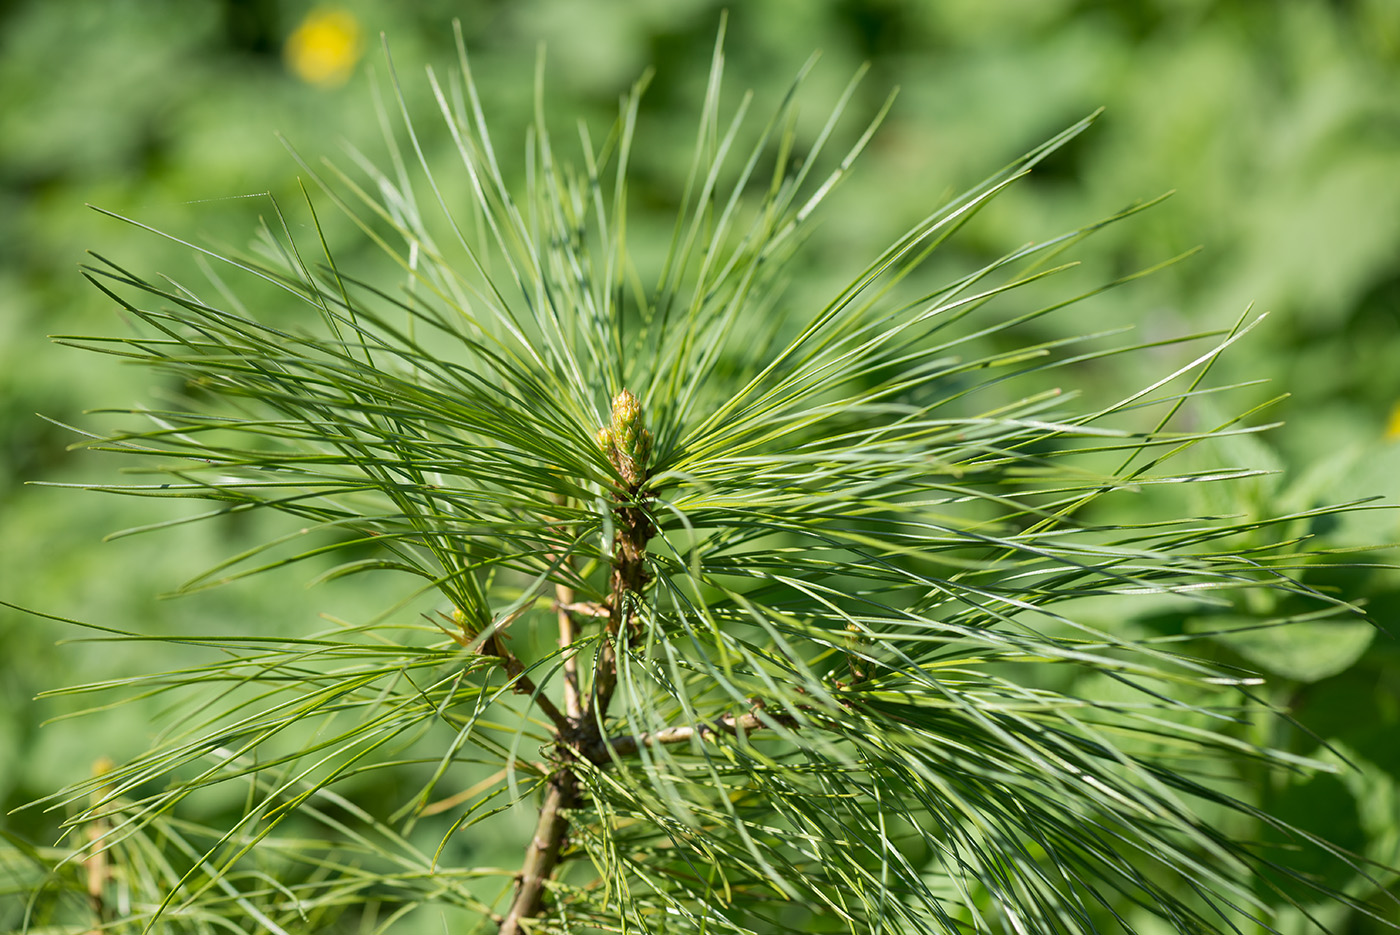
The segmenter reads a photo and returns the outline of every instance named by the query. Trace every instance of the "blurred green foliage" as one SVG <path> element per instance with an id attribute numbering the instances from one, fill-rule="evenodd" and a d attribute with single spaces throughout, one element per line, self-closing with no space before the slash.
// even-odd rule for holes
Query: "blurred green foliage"
<path id="1" fill-rule="evenodd" d="M 873 66 L 860 91 L 864 111 L 873 113 L 893 85 L 902 89 L 893 114 L 817 234 L 797 296 L 817 294 L 937 203 L 1088 112 L 1108 108 L 1096 127 L 990 210 L 957 248 L 988 257 L 1176 188 L 1175 198 L 1087 244 L 1091 276 L 1117 276 L 1203 245 L 1199 256 L 1077 308 L 1067 326 L 1081 332 L 1133 323 L 1149 338 L 1222 326 L 1253 303 L 1273 316 L 1219 364 L 1218 382 L 1271 378 L 1253 402 L 1286 390 L 1293 396 L 1260 416 L 1287 425 L 1222 453 L 1228 462 L 1279 469 L 1216 510 L 1270 515 L 1374 494 L 1400 500 L 1400 442 L 1393 417 L 1400 390 L 1400 10 L 1395 0 L 842 0 L 750 0 L 730 9 L 728 101 L 750 88 L 770 107 L 813 48 L 824 52 L 812 80 L 814 99 L 831 101 L 863 60 Z M 73 435 L 34 414 L 79 424 L 83 407 L 132 403 L 161 393 L 149 376 L 48 345 L 48 333 L 115 331 L 114 310 L 74 269 L 89 247 L 140 270 L 196 275 L 186 250 L 89 213 L 88 202 L 173 230 L 242 245 L 273 196 L 296 199 L 295 165 L 273 134 L 280 132 L 306 158 L 383 145 L 366 73 L 386 69 L 376 36 L 386 32 L 412 109 L 433 109 L 420 67 L 450 62 L 451 18 L 460 16 L 501 147 L 508 150 L 529 118 L 537 45 L 547 45 L 547 109 L 606 128 L 620 93 L 653 64 L 633 185 L 662 210 L 677 197 L 722 4 L 705 0 L 342 3 L 370 39 L 356 75 L 339 87 L 300 81 L 284 60 L 284 44 L 312 8 L 273 0 L 32 0 L 0 6 L 0 495 L 5 522 L 0 598 L 61 614 L 164 632 L 302 630 L 321 613 L 353 619 L 397 599 L 360 584 L 306 591 L 303 571 L 172 603 L 154 597 L 257 538 L 235 520 L 104 544 L 103 534 L 156 519 L 145 505 L 22 483 L 92 478 L 106 464 L 65 450 Z M 1268 675 L 1267 696 L 1314 731 L 1272 740 L 1362 765 L 1363 771 L 1256 790 L 1261 804 L 1386 864 L 1400 864 L 1400 656 L 1393 638 L 1358 625 L 1248 631 L 1249 619 L 1189 619 L 1170 606 L 1138 625 L 1169 633 L 1211 633 L 1223 657 Z M 79 632 L 0 608 L 0 799 L 7 811 L 85 774 L 96 759 L 138 751 L 151 725 L 99 714 L 38 729 L 70 707 L 31 698 L 46 688 L 180 664 L 171 647 L 54 644 Z M 1400 585 L 1393 573 L 1318 569 L 1312 582 L 1366 602 L 1381 624 L 1399 629 Z M 1350 547 L 1396 540 L 1395 515 L 1369 511 L 1331 527 L 1298 529 Z M 0 823 L 36 843 L 53 841 L 53 816 L 24 810 Z M 1081 379 L 1113 395 L 1126 375 L 1088 369 Z M 19 903 L 0 903 L 0 926 L 17 924 Z M 450 141 L 427 136 L 430 159 Z"/>

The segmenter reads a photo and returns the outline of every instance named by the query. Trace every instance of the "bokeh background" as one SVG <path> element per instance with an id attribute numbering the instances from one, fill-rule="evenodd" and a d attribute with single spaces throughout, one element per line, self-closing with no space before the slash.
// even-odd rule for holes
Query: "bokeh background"
<path id="1" fill-rule="evenodd" d="M 851 109 L 872 115 L 895 85 L 901 89 L 891 116 L 815 235 L 805 272 L 817 292 L 831 268 L 848 274 L 952 191 L 962 190 L 1083 115 L 1106 108 L 1096 125 L 990 210 L 956 249 L 971 260 L 1064 231 L 1172 189 L 1174 197 L 1079 251 L 1098 269 L 1119 275 L 1201 246 L 1200 254 L 1099 301 L 1056 327 L 1137 326 L 1146 338 L 1228 326 L 1250 306 L 1271 316 L 1217 366 L 1217 382 L 1269 379 L 1237 405 L 1291 393 L 1259 418 L 1286 423 L 1231 454 L 1280 473 L 1257 484 L 1247 508 L 1265 512 L 1372 495 L 1400 501 L 1400 4 L 1392 0 L 844 0 L 734 0 L 728 10 L 728 106 L 750 87 L 762 114 L 815 49 L 823 53 L 810 79 L 812 100 L 832 102 L 862 62 L 872 65 Z M 364 583 L 307 590 L 305 568 L 180 600 L 157 599 L 191 575 L 259 539 L 258 521 L 227 521 L 104 543 L 106 533 L 174 515 L 170 508 L 26 482 L 73 482 L 111 475 L 101 455 L 67 450 L 85 410 L 149 400 L 151 375 L 50 343 L 49 334 L 120 332 L 120 316 L 76 271 L 89 248 L 145 273 L 195 276 L 188 250 L 89 211 L 91 203 L 197 240 L 243 244 L 276 198 L 296 200 L 298 168 L 277 134 L 309 159 L 343 155 L 345 144 L 383 151 L 371 86 L 385 86 L 384 32 L 410 109 L 420 115 L 430 156 L 446 150 L 422 67 L 452 67 L 452 18 L 460 18 L 502 151 L 520 151 L 518 130 L 528 121 L 538 48 L 546 47 L 548 110 L 562 131 L 578 116 L 605 130 L 624 91 L 652 66 L 637 163 L 642 209 L 663 210 L 679 189 L 723 4 L 709 0 L 498 0 L 313 4 L 273 0 L 13 0 L 0 8 L 0 600 L 147 633 L 306 631 L 322 614 L 350 619 L 395 600 Z M 1340 776 L 1302 777 L 1255 790 L 1260 803 L 1373 859 L 1400 864 L 1400 645 L 1367 628 L 1281 632 L 1230 650 L 1270 677 L 1269 693 L 1316 733 L 1282 738 L 1305 754 L 1331 747 L 1363 768 Z M 180 665 L 179 647 L 78 642 L 79 629 L 0 608 L 0 812 L 83 777 L 103 755 L 119 759 L 142 750 L 160 703 L 65 717 L 105 702 L 106 696 L 35 697 L 48 689 Z M 1400 589 L 1392 575 L 1348 575 L 1334 581 L 1400 635 Z M 1332 545 L 1359 546 L 1400 540 L 1396 516 L 1377 511 L 1320 531 Z M 0 816 L 0 827 L 33 842 L 52 843 L 56 815 L 30 810 Z M 23 874 L 0 860 L 0 928 L 17 924 Z M 1128 389 L 1121 371 L 1087 374 L 1115 398 Z M 1341 931 L 1369 933 L 1375 921 L 1337 915 Z M 351 231 L 339 231 L 341 250 L 356 250 Z"/>

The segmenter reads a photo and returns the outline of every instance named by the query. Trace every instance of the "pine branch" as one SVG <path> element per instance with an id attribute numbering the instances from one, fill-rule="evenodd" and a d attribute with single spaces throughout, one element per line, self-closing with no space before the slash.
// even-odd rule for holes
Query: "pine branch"
<path id="1" fill-rule="evenodd" d="M 599 443 L 626 484 L 615 496 L 617 521 L 608 595 L 604 603 L 607 614 L 602 644 L 592 682 L 592 696 L 585 706 L 570 691 L 567 670 L 564 678 L 569 707 L 580 706 L 576 716 L 550 715 L 556 724 L 555 745 L 561 765 L 550 775 L 535 831 L 525 855 L 513 900 L 499 928 L 501 935 L 514 935 L 543 908 L 545 889 L 559 863 L 569 827 L 569 811 L 579 804 L 580 778 L 576 771 L 587 758 L 586 751 L 597 745 L 617 681 L 617 641 L 635 634 L 635 612 L 631 608 L 646 586 L 645 549 L 653 529 L 643 509 L 639 507 L 646 478 L 652 437 L 643 422 L 640 406 L 631 392 L 624 390 L 614 398 L 611 424 L 598 432 Z M 572 645 L 572 593 L 555 589 L 560 646 Z"/>
<path id="2" fill-rule="evenodd" d="M 499 935 L 519 935 L 527 921 L 536 916 L 543 907 L 546 886 L 556 869 L 569 827 L 568 811 L 578 804 L 578 783 L 575 774 L 566 766 L 555 771 L 549 778 L 535 831 L 527 848 L 514 898 L 500 925 Z"/>
<path id="3" fill-rule="evenodd" d="M 595 742 L 581 752 L 594 764 L 604 765 L 614 756 L 626 756 L 634 754 L 641 748 L 661 744 L 676 744 L 685 743 L 696 737 L 706 740 L 725 734 L 733 736 L 777 727 L 796 728 L 800 722 L 791 715 L 774 716 L 761 711 L 761 706 L 741 715 L 725 715 L 701 725 L 679 725 L 652 732 L 616 736 Z"/>
<path id="4" fill-rule="evenodd" d="M 723 56 L 717 43 L 691 168 L 669 248 L 630 249 L 626 180 L 639 98 L 631 96 L 600 150 L 582 128 L 583 167 L 561 164 L 541 111 L 527 145 L 522 192 L 504 174 L 462 49 L 460 90 L 431 85 L 466 177 L 444 186 L 399 94 L 410 151 L 390 132 L 391 170 L 354 155 L 362 176 L 304 165 L 338 207 L 401 270 L 406 282 L 363 281 L 338 265 L 308 197 L 323 263 L 311 263 L 278 204 L 258 258 L 202 253 L 252 281 L 256 304 L 214 274 L 215 297 L 100 260 L 89 275 L 146 334 L 66 340 L 146 365 L 189 395 L 158 410 L 106 410 L 123 424 L 84 443 L 140 462 L 155 479 L 86 486 L 134 496 L 210 500 L 213 510 L 129 530 L 128 534 L 256 509 L 293 523 L 188 583 L 189 591 L 354 549 L 323 578 L 392 570 L 452 609 L 451 645 L 388 618 L 312 638 L 193 634 L 177 638 L 218 661 L 66 690 L 75 696 L 140 684 L 140 698 L 189 689 L 214 698 L 169 706 L 177 723 L 112 777 L 113 795 L 135 803 L 121 838 L 150 849 L 140 905 L 211 917 L 227 927 L 307 926 L 302 908 L 447 902 L 516 934 L 563 925 L 641 931 L 659 924 L 751 934 L 773 929 L 774 907 L 817 930 L 1091 932 L 1166 925 L 1184 933 L 1267 926 L 1278 907 L 1326 898 L 1367 914 L 1359 899 L 1266 853 L 1253 831 L 1278 831 L 1345 866 L 1344 852 L 1263 812 L 1250 793 L 1278 771 L 1323 767 L 1257 743 L 1262 705 L 1234 657 L 1211 652 L 1223 631 L 1328 623 L 1357 609 L 1314 572 L 1339 557 L 1303 548 L 1317 521 L 1356 504 L 1278 515 L 1183 502 L 1254 473 L 1205 453 L 1249 430 L 1206 413 L 1205 372 L 1253 325 L 1180 339 L 1215 341 L 1113 405 L 1081 405 L 1072 383 L 1079 364 L 1136 353 L 1156 364 L 1173 342 L 1105 344 L 1111 334 L 1025 339 L 1018 329 L 1134 276 L 1011 314 L 971 315 L 1044 289 L 1062 251 L 1146 205 L 1016 249 L 930 288 L 922 262 L 1033 166 L 1088 127 L 1090 116 L 931 212 L 814 307 L 785 298 L 786 264 L 885 111 L 842 153 L 827 153 L 856 78 L 814 138 L 797 117 L 797 81 L 760 131 L 720 112 Z M 525 769 L 539 810 L 517 872 L 439 862 L 453 833 L 518 802 L 507 778 Z M 184 798 L 224 781 L 248 784 L 246 811 L 233 826 L 187 835 L 169 815 Z M 423 772 L 421 792 L 386 819 L 341 797 L 332 784 L 381 769 Z M 461 809 L 436 856 L 419 853 L 396 823 Z M 508 627 L 534 609 L 551 581 L 557 639 L 509 641 Z M 50 797 L 103 842 L 114 833 L 83 786 Z M 73 893 L 112 927 L 126 924 L 98 890 L 107 869 L 95 859 Z M 541 739 L 527 706 L 502 703 L 501 676 L 542 713 L 546 763 L 519 754 Z M 504 915 L 471 895 L 489 873 L 515 880 Z M 322 851 L 322 834 L 269 838 L 293 814 L 347 843 Z M 607 879 L 587 882 L 563 873 L 576 844 Z M 305 869 L 291 900 L 262 887 L 289 866 Z M 432 795 L 466 764 L 488 767 L 456 794 Z M 288 305 L 258 321 L 268 290 Z M 766 732 L 769 743 L 705 743 Z M 100 626 L 102 639 L 155 639 Z M 266 849 L 277 866 L 241 872 Z M 469 190 L 470 221 L 454 197 Z"/>
<path id="5" fill-rule="evenodd" d="M 459 627 L 460 633 L 446 632 L 458 643 L 480 656 L 499 659 L 514 693 L 529 696 L 554 725 L 556 733 L 568 733 L 574 730 L 576 720 L 565 715 L 531 678 L 524 663 L 507 647 L 502 637 L 510 623 L 521 611 L 497 624 L 492 624 L 481 634 L 472 633 L 466 622 L 466 616 L 460 609 L 453 613 L 453 620 Z"/>
<path id="6" fill-rule="evenodd" d="M 583 715 L 582 726 L 595 737 L 599 736 L 617 683 L 617 648 L 620 640 L 634 638 L 637 628 L 637 612 L 634 606 L 649 580 L 645 565 L 645 550 L 654 529 L 642 505 L 652 438 L 650 431 L 645 428 L 639 402 L 627 389 L 613 399 L 611 424 L 598 431 L 598 442 L 625 483 L 614 495 L 616 525 L 608 594 L 605 604 L 608 614 L 605 633 L 593 682 L 592 697 Z"/>

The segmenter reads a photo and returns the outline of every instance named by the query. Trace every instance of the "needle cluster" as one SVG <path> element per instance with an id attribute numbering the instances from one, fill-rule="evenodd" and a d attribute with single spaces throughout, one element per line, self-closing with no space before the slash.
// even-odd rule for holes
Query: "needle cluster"
<path id="1" fill-rule="evenodd" d="M 787 287 L 813 222 L 877 129 L 844 123 L 859 74 L 816 134 L 801 136 L 794 114 L 804 70 L 771 118 L 752 128 L 750 98 L 722 111 L 723 46 L 717 45 L 690 166 L 664 258 L 630 247 L 629 165 L 639 130 L 640 83 L 600 142 L 582 127 L 571 162 L 540 115 L 522 150 L 525 178 L 507 177 L 463 49 L 452 80 L 429 76 L 448 140 L 446 156 L 427 146 L 402 96 L 386 168 L 355 152 L 353 170 L 302 163 L 319 190 L 292 223 L 278 206 L 254 256 L 200 249 L 210 286 L 149 278 L 99 256 L 86 272 L 139 333 L 62 340 L 149 367 L 189 392 L 170 405 L 108 411 L 116 427 L 86 433 L 90 447 L 121 455 L 154 476 L 86 485 L 126 495 L 210 501 L 213 516 L 252 511 L 286 517 L 288 530 L 185 585 L 192 592 L 299 562 L 404 585 L 404 603 L 384 616 L 302 636 L 186 633 L 213 661 L 137 683 L 139 692 L 194 694 L 147 753 L 55 797 L 98 842 L 73 845 L 72 860 L 103 852 L 105 873 L 127 886 L 128 922 L 167 931 L 302 931 L 341 923 L 376 933 L 428 906 L 471 931 L 764 933 L 778 931 L 1057 933 L 1238 931 L 1319 900 L 1373 914 L 1366 901 L 1299 872 L 1258 842 L 1282 834 L 1330 859 L 1346 855 L 1268 815 L 1250 795 L 1276 770 L 1324 768 L 1264 742 L 1278 715 L 1257 699 L 1258 678 L 1201 650 L 1191 628 L 1268 627 L 1359 613 L 1345 596 L 1319 592 L 1304 577 L 1323 556 L 1300 531 L 1335 508 L 1249 519 L 1193 507 L 1182 491 L 1224 488 L 1259 472 L 1215 458 L 1215 443 L 1256 429 L 1216 413 L 1210 367 L 1256 320 L 1174 342 L 1027 329 L 1135 277 L 1055 293 L 1065 250 L 1146 204 L 978 263 L 954 256 L 936 278 L 929 260 L 988 204 L 1093 122 L 1090 116 L 944 204 L 859 266 L 818 306 L 792 301 Z M 401 271 L 388 282 L 347 267 L 321 234 L 327 203 Z M 1071 391 L 1078 367 L 1122 355 L 1159 374 L 1106 400 Z M 244 805 L 230 825 L 200 826 L 182 810 L 229 785 Z M 507 865 L 480 856 L 484 840 L 510 840 Z M 470 198 L 447 198 L 449 172 Z M 377 796 L 352 793 L 382 776 Z"/>

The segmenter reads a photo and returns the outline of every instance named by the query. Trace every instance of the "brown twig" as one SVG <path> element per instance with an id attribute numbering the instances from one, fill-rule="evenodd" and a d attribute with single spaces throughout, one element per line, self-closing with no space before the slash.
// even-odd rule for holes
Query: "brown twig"
<path id="1" fill-rule="evenodd" d="M 582 711 L 576 654 L 571 648 L 576 636 L 573 625 L 573 618 L 569 607 L 573 604 L 574 594 L 572 589 L 562 584 L 555 585 L 558 630 L 558 644 L 563 655 L 563 678 L 565 710 L 571 721 L 576 722 Z"/>
<path id="2" fill-rule="evenodd" d="M 527 674 L 526 668 L 516 655 L 507 648 L 502 638 L 506 628 L 525 608 L 508 617 L 492 624 L 479 633 L 471 632 L 459 610 L 453 617 L 461 632 L 453 633 L 440 626 L 453 640 L 475 654 L 500 659 L 515 693 L 531 696 L 532 700 L 551 721 L 559 734 L 572 731 L 574 722 L 564 715 L 552 701 Z"/>
<path id="3" fill-rule="evenodd" d="M 551 699 L 543 693 L 528 675 L 519 659 L 507 651 L 502 657 L 508 677 L 513 680 L 513 691 L 523 695 L 529 695 L 533 701 L 550 720 L 558 733 L 572 732 L 575 722 L 561 712 Z"/>
<path id="4" fill-rule="evenodd" d="M 566 732 L 572 730 L 572 722 L 564 715 L 547 695 L 543 693 L 526 672 L 524 664 L 511 652 L 502 645 L 497 634 L 492 634 L 481 645 L 478 652 L 483 655 L 499 658 L 504 666 L 507 676 L 512 681 L 512 689 L 515 693 L 531 696 L 532 700 L 550 720 L 558 732 Z"/>
<path id="5" fill-rule="evenodd" d="M 675 726 L 652 732 L 644 732 L 598 740 L 584 752 L 591 762 L 601 764 L 607 762 L 611 755 L 624 756 L 636 753 L 640 748 L 660 744 L 683 743 L 698 735 L 702 739 L 709 739 L 721 734 L 736 735 L 741 731 L 747 733 L 776 726 L 793 727 L 797 725 L 796 719 L 790 715 L 762 715 L 756 710 L 740 715 L 725 715 L 705 724 Z"/>
<path id="6" fill-rule="evenodd" d="M 582 712 L 578 675 L 578 665 L 575 652 L 570 649 L 576 637 L 573 618 L 571 612 L 576 597 L 572 588 L 562 583 L 555 583 L 555 605 L 557 620 L 557 641 L 563 656 L 563 673 L 565 712 L 570 720 L 576 723 Z M 558 554 L 548 556 L 551 563 L 559 562 L 564 566 L 572 568 L 572 561 L 567 552 L 561 550 Z M 563 529 L 558 529 L 561 544 L 566 544 L 568 539 Z M 556 504 L 564 505 L 565 499 L 561 494 L 554 497 Z"/>
<path id="7" fill-rule="evenodd" d="M 111 829 L 110 823 L 104 818 L 99 817 L 90 822 L 85 830 L 90 846 L 90 853 L 83 861 L 86 871 L 86 887 L 89 901 L 96 923 L 87 935 L 97 935 L 102 931 L 108 915 L 104 892 L 111 875 L 105 838 Z M 100 777 L 111 771 L 116 765 L 106 756 L 98 758 L 93 767 L 93 776 Z M 103 784 L 91 792 L 91 804 L 97 808 L 112 789 L 111 784 Z"/>
<path id="8" fill-rule="evenodd" d="M 558 610 L 567 612 L 572 615 L 591 618 L 605 618 L 611 616 L 607 606 L 593 602 L 574 602 L 566 603 L 560 602 L 557 606 Z"/>

